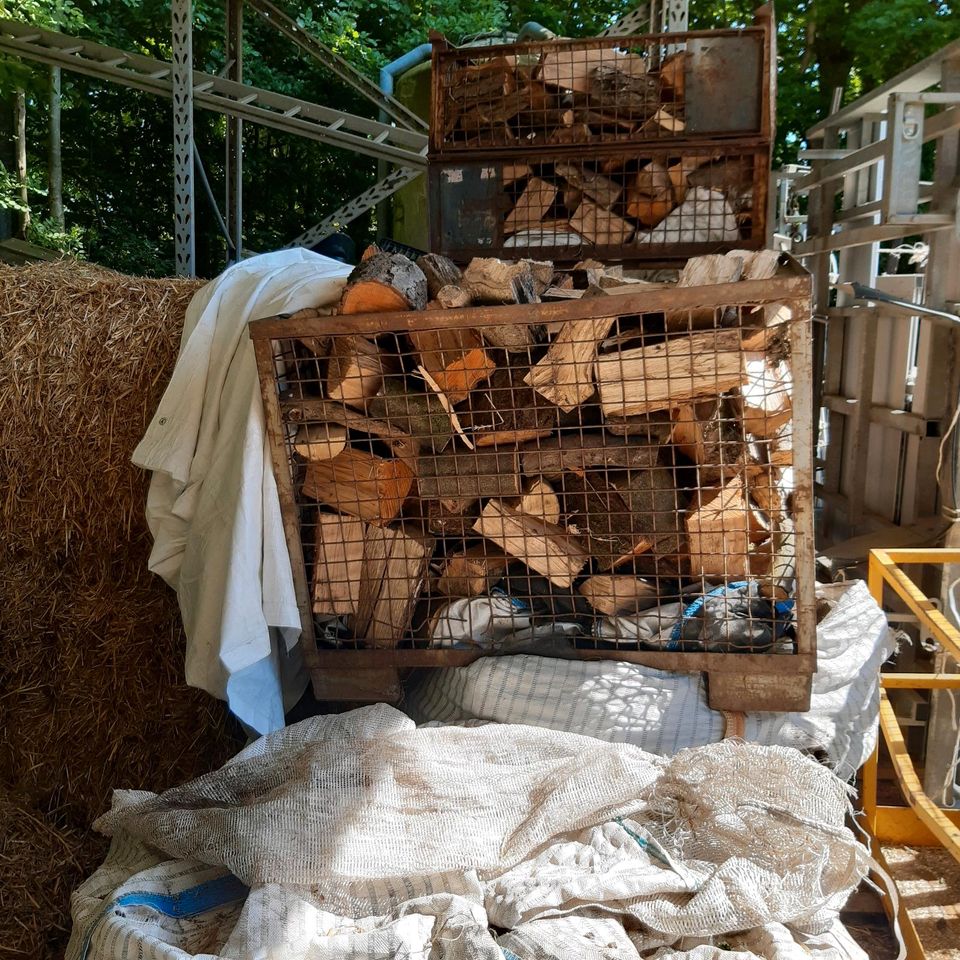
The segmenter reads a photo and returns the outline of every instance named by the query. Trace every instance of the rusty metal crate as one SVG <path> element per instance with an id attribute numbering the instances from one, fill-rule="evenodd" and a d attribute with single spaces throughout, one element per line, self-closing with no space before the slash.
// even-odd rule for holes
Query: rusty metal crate
<path id="1" fill-rule="evenodd" d="M 267 425 L 302 620 L 304 652 L 319 698 L 354 699 L 391 695 L 369 690 L 368 681 L 398 690 L 398 669 L 464 665 L 485 655 L 523 652 L 578 659 L 617 659 L 676 671 L 707 671 L 710 704 L 718 709 L 807 709 L 816 657 L 812 504 L 811 342 L 808 275 L 783 269 L 771 279 L 688 287 L 650 283 L 613 295 L 538 304 L 339 316 L 310 311 L 251 323 Z"/>
<path id="2" fill-rule="evenodd" d="M 518 152 L 550 150 L 563 145 L 592 145 L 615 142 L 686 141 L 748 136 L 772 138 L 774 109 L 772 16 L 766 8 L 750 28 L 724 30 L 454 47 L 441 37 L 433 37 L 430 156 L 439 159 L 484 150 L 509 148 Z"/>
<path id="3" fill-rule="evenodd" d="M 739 248 L 760 249 L 766 242 L 770 153 L 769 144 L 754 140 L 695 145 L 615 146 L 524 154 L 522 158 L 506 154 L 482 158 L 467 158 L 431 163 L 428 173 L 431 248 L 463 263 L 475 256 L 529 257 L 570 263 L 588 257 L 607 261 L 674 264 L 696 255 Z"/>

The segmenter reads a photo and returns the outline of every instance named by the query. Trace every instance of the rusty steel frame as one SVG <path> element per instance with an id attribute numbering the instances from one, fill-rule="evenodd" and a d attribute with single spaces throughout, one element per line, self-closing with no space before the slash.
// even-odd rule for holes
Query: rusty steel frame
<path id="1" fill-rule="evenodd" d="M 668 670 L 709 672 L 727 692 L 732 684 L 748 685 L 791 678 L 807 686 L 816 668 L 816 623 L 813 562 L 813 480 L 810 277 L 797 268 L 797 275 L 725 285 L 683 288 L 668 284 L 644 286 L 643 292 L 614 297 L 421 312 L 400 311 L 340 316 L 305 310 L 293 316 L 268 318 L 250 323 L 249 331 L 255 350 L 269 441 L 303 629 L 303 655 L 319 690 L 324 671 L 464 665 L 486 654 L 470 650 L 418 649 L 319 650 L 317 646 L 294 482 L 288 458 L 274 341 L 288 338 L 309 339 L 348 334 L 402 333 L 409 330 L 475 328 L 516 323 L 543 323 L 573 320 L 736 305 L 784 304 L 791 309 L 790 344 L 794 371 L 793 416 L 794 524 L 797 556 L 796 651 L 793 655 L 665 652 L 591 649 L 575 651 L 576 659 L 616 659 Z"/>
<path id="2" fill-rule="evenodd" d="M 468 156 L 431 158 L 428 169 L 428 214 L 431 248 L 458 261 L 466 261 L 476 256 L 530 257 L 563 263 L 578 261 L 588 256 L 603 260 L 641 263 L 645 266 L 675 267 L 691 257 L 733 249 L 762 249 L 767 243 L 768 226 L 771 143 L 762 137 L 726 140 L 702 139 L 685 141 L 681 147 L 659 139 L 648 143 L 619 143 L 583 145 L 561 145 L 537 152 L 524 152 L 522 158 L 508 149 L 473 149 Z M 449 215 L 441 202 L 441 194 L 449 195 L 449 189 L 441 181 L 448 173 L 479 167 L 483 178 L 487 165 L 493 172 L 493 183 L 497 167 L 509 162 L 537 163 L 567 160 L 573 162 L 602 158 L 660 158 L 681 153 L 715 153 L 718 159 L 751 158 L 753 167 L 751 223 L 750 237 L 735 240 L 639 245 L 628 243 L 593 245 L 586 241 L 581 245 L 537 245 L 510 247 L 504 245 L 501 220 L 492 237 L 465 236 L 461 224 L 449 225 Z M 456 247 L 446 243 L 443 238 L 447 229 L 461 238 Z"/>
<path id="3" fill-rule="evenodd" d="M 762 51 L 759 70 L 759 123 L 754 130 L 741 130 L 727 134 L 720 131 L 691 136 L 681 133 L 671 138 L 636 138 L 620 140 L 615 142 L 682 144 L 688 146 L 720 140 L 771 139 L 775 128 L 775 108 L 773 97 L 775 80 L 774 35 L 771 10 L 769 4 L 759 10 L 752 27 L 656 33 L 632 37 L 609 36 L 549 42 L 549 50 L 576 50 L 609 49 L 645 43 L 681 48 L 684 42 L 693 40 L 756 37 Z M 444 123 L 442 66 L 449 61 L 472 55 L 485 58 L 500 56 L 518 57 L 541 50 L 546 46 L 545 41 L 528 41 L 471 48 L 458 48 L 451 45 L 442 36 L 433 36 L 429 154 L 431 160 L 483 156 L 482 151 L 470 146 L 451 147 L 443 141 Z M 543 144 L 527 146 L 520 144 L 508 148 L 518 158 L 545 148 Z M 601 145 L 603 140 L 589 140 L 590 145 Z"/>

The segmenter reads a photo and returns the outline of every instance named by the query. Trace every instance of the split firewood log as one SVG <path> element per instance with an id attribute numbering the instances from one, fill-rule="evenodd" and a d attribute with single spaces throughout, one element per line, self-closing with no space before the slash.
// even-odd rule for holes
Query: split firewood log
<path id="1" fill-rule="evenodd" d="M 607 335 L 615 319 L 609 318 L 589 318 L 565 322 L 548 349 L 547 353 L 530 371 L 523 381 L 545 397 L 566 412 L 570 412 L 590 398 L 595 391 L 593 373 L 598 343 Z"/>
<path id="2" fill-rule="evenodd" d="M 657 586 L 639 578 L 627 575 L 595 575 L 584 581 L 579 588 L 579 592 L 597 612 L 605 616 L 630 616 L 656 606 L 659 601 Z"/>
<path id="3" fill-rule="evenodd" d="M 426 576 L 434 545 L 434 540 L 403 529 L 368 527 L 364 544 L 357 612 L 353 621 L 356 638 L 367 641 L 377 648 L 394 648 L 404 638 Z"/>
<path id="4" fill-rule="evenodd" d="M 561 514 L 559 497 L 551 484 L 543 478 L 537 478 L 524 484 L 524 491 L 519 500 L 509 505 L 525 514 L 537 517 L 553 524 L 559 523 Z"/>
<path id="5" fill-rule="evenodd" d="M 742 477 L 737 475 L 720 488 L 704 488 L 698 491 L 696 504 L 691 507 L 686 516 L 686 529 L 688 542 L 690 573 L 694 577 L 734 579 L 750 576 L 750 515 Z"/>
<path id="6" fill-rule="evenodd" d="M 293 445 L 295 452 L 308 461 L 319 460 L 328 460 L 338 455 L 345 448 L 347 440 L 347 428 L 337 423 L 310 423 L 301 425 L 296 434 Z"/>
<path id="7" fill-rule="evenodd" d="M 378 252 L 356 266 L 349 276 L 341 298 L 339 310 L 341 314 L 350 314 L 402 310 L 423 310 L 426 306 L 428 294 L 427 280 L 423 272 L 412 260 L 401 254 Z"/>
<path id="8" fill-rule="evenodd" d="M 474 258 L 464 271 L 463 284 L 475 303 L 539 303 L 537 285 L 530 261 L 509 262 L 493 258 Z M 525 352 L 536 343 L 533 325 L 521 323 L 506 325 L 479 326 L 477 330 L 486 342 L 511 352 Z"/>
<path id="9" fill-rule="evenodd" d="M 503 224 L 503 232 L 505 236 L 538 226 L 554 203 L 559 190 L 555 184 L 534 176 L 529 179 L 514 206 L 507 214 Z"/>
<path id="10" fill-rule="evenodd" d="M 398 516 L 413 484 L 414 472 L 404 459 L 386 459 L 349 447 L 333 458 L 322 461 L 311 461 L 308 465 L 302 487 L 302 494 L 343 512 L 373 523 L 386 523 Z"/>
<path id="11" fill-rule="evenodd" d="M 446 328 L 445 329 L 409 330 L 408 336 L 419 357 L 420 363 L 429 373 L 441 391 L 453 405 L 465 399 L 473 388 L 489 378 L 496 368 L 496 362 L 483 347 L 482 340 L 473 329 Z"/>
<path id="12" fill-rule="evenodd" d="M 598 355 L 596 367 L 596 377 L 601 406 L 605 415 L 623 417 L 676 407 L 698 398 L 716 396 L 744 382 L 746 375 L 739 331 L 734 329 L 705 332 L 679 337 L 649 346 Z"/>
<path id="13" fill-rule="evenodd" d="M 312 607 L 315 614 L 339 616 L 356 614 L 359 599 L 364 543 L 368 526 L 361 520 L 336 514 L 318 513 L 316 521 L 315 550 L 312 598 Z"/>
<path id="14" fill-rule="evenodd" d="M 427 281 L 429 299 L 435 299 L 440 289 L 448 285 L 459 286 L 462 279 L 462 273 L 455 263 L 447 257 L 438 254 L 428 253 L 417 258 L 416 264 L 424 274 Z"/>
<path id="15" fill-rule="evenodd" d="M 619 245 L 628 243 L 634 232 L 634 226 L 628 221 L 585 198 L 569 220 L 570 227 L 585 240 L 596 246 Z"/>
<path id="16" fill-rule="evenodd" d="M 675 206 L 673 186 L 667 168 L 656 161 L 651 161 L 637 173 L 633 181 L 627 188 L 627 201 L 626 210 L 629 216 L 636 218 L 645 226 L 652 227 L 661 221 Z"/>
<path id="17" fill-rule="evenodd" d="M 450 555 L 436 584 L 440 592 L 448 597 L 468 597 L 486 594 L 493 585 L 505 575 L 508 564 L 508 558 L 497 546 L 486 541 Z"/>
<path id="18" fill-rule="evenodd" d="M 681 270 L 678 280 L 678 287 L 693 287 L 737 282 L 743 276 L 744 260 L 740 256 L 728 254 L 709 254 L 690 258 Z M 735 319 L 734 312 L 716 308 L 707 307 L 690 310 L 665 310 L 665 322 L 668 330 L 682 330 L 716 327 L 724 325 L 727 313 L 731 313 L 731 319 Z"/>
<path id="19" fill-rule="evenodd" d="M 506 261 L 495 258 L 473 258 L 463 272 L 463 286 L 477 303 L 499 304 L 512 303 L 538 303 L 535 280 L 529 261 Z"/>
<path id="20" fill-rule="evenodd" d="M 362 406 L 366 399 L 377 394 L 387 376 L 395 372 L 399 368 L 394 358 L 386 356 L 377 344 L 361 336 L 334 336 L 329 352 L 326 387 L 329 399 L 352 405 Z"/>
<path id="21" fill-rule="evenodd" d="M 588 48 L 582 50 L 572 51 L 566 50 L 546 51 L 541 58 L 538 74 L 538 79 L 547 85 L 586 94 L 590 92 L 592 74 L 601 64 L 611 56 L 610 51 L 599 48 Z"/>
<path id="22" fill-rule="evenodd" d="M 530 568 L 560 587 L 569 588 L 589 559 L 586 544 L 558 525 L 522 513 L 497 500 L 490 500 L 484 508 L 474 530 L 497 545 L 506 553 L 520 560 Z"/>
<path id="23" fill-rule="evenodd" d="M 561 177 L 572 187 L 595 202 L 604 209 L 608 210 L 616 204 L 621 194 L 621 186 L 601 173 L 595 171 L 586 166 L 573 163 L 564 162 L 555 164 L 555 172 L 557 176 Z"/>
<path id="24" fill-rule="evenodd" d="M 674 102 L 683 102 L 685 94 L 685 88 L 686 68 L 689 57 L 688 53 L 681 51 L 668 56 L 662 63 L 659 70 L 659 79 L 664 90 L 670 94 Z"/>
<path id="25" fill-rule="evenodd" d="M 664 136 L 673 135 L 683 132 L 685 128 L 685 122 L 681 119 L 672 115 L 667 109 L 661 107 L 654 112 L 641 128 L 641 132 L 650 136 Z"/>
<path id="26" fill-rule="evenodd" d="M 442 309 L 458 309 L 470 306 L 472 301 L 470 293 L 462 287 L 448 284 L 440 288 L 437 293 L 435 302 L 439 304 Z"/>

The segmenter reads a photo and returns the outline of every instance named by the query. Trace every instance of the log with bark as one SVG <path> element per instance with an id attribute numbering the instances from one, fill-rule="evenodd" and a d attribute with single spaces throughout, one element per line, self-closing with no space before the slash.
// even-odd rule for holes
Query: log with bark
<path id="1" fill-rule="evenodd" d="M 341 298 L 339 312 L 345 314 L 405 310 L 423 310 L 426 306 L 428 295 L 427 279 L 416 263 L 404 255 L 395 253 L 377 252 L 357 265 L 349 276 Z"/>
<path id="2" fill-rule="evenodd" d="M 601 432 L 575 432 L 540 441 L 522 448 L 522 471 L 525 476 L 555 478 L 565 473 L 582 473 L 592 469 L 614 469 L 618 470 L 651 467 L 658 462 L 659 446 L 655 444 L 645 444 L 634 439 L 609 436 Z"/>
<path id="3" fill-rule="evenodd" d="M 463 451 L 421 458 L 418 469 L 418 488 L 420 498 L 426 500 L 437 499 L 451 512 L 465 508 L 481 497 L 512 497 L 521 495 L 520 455 L 515 451 L 497 451 Z"/>
<path id="4" fill-rule="evenodd" d="M 487 382 L 472 390 L 467 402 L 458 412 L 460 422 L 478 448 L 493 446 L 511 446 L 549 436 L 561 420 L 559 408 L 522 382 L 530 368 L 508 365 L 499 367 Z"/>
<path id="5" fill-rule="evenodd" d="M 462 273 L 458 266 L 449 258 L 438 254 L 428 253 L 422 255 L 416 260 L 416 264 L 423 273 L 427 282 L 428 296 L 430 300 L 436 299 L 440 290 L 447 285 L 459 286 L 462 280 Z"/>
<path id="6" fill-rule="evenodd" d="M 656 75 L 647 72 L 646 62 L 643 58 L 628 54 L 614 58 L 609 55 L 613 52 L 608 50 L 606 59 L 592 72 L 589 84 L 590 101 L 601 108 L 608 107 L 614 110 L 618 118 L 645 120 L 657 112 L 660 101 L 660 80 Z"/>
<path id="7" fill-rule="evenodd" d="M 365 410 L 368 416 L 404 433 L 417 440 L 421 447 L 431 448 L 435 452 L 440 452 L 448 445 L 454 433 L 449 415 L 437 396 L 422 384 L 416 389 L 404 378 L 392 377 L 385 381 L 380 393 L 366 401 Z"/>

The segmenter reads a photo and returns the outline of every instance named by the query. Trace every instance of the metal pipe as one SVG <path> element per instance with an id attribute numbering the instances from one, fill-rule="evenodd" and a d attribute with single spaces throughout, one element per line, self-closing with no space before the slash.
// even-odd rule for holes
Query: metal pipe
<path id="1" fill-rule="evenodd" d="M 555 39 L 557 34 L 535 21 L 529 21 L 520 27 L 516 39 L 518 43 L 528 39 L 545 41 Z"/>
<path id="2" fill-rule="evenodd" d="M 394 78 L 399 74 L 427 60 L 430 56 L 432 48 L 431 43 L 424 43 L 412 49 L 380 69 L 379 84 L 381 92 L 392 95 L 394 88 Z"/>
<path id="3" fill-rule="evenodd" d="M 228 259 L 227 266 L 236 260 L 236 250 L 228 227 L 218 205 L 215 197 L 199 152 L 194 144 L 193 155 L 195 168 L 207 199 L 218 225 L 219 229 L 227 244 Z"/>

